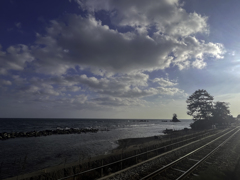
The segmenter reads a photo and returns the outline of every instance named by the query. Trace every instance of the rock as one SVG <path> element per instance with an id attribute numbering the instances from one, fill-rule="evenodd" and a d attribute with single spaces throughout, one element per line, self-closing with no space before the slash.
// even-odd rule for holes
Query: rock
<path id="1" fill-rule="evenodd" d="M 16 132 L 8 133 L 6 132 L 0 133 L 0 139 L 2 140 L 11 138 L 20 137 L 33 137 L 46 136 L 54 134 L 78 134 L 91 132 L 91 133 L 95 133 L 99 131 L 99 129 L 91 128 L 82 129 L 76 128 L 69 128 L 61 129 L 63 128 L 58 128 L 55 130 L 51 130 L 37 131 L 21 132 Z"/>

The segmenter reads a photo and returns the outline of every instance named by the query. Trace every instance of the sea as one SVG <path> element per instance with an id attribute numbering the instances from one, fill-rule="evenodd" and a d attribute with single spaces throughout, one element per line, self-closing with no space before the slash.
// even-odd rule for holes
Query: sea
<path id="1" fill-rule="evenodd" d="M 58 128 L 96 128 L 100 130 L 96 133 L 90 133 L 55 135 L 36 137 L 24 137 L 5 140 L 0 140 L 0 179 L 18 175 L 19 174 L 27 173 L 58 165 L 74 162 L 96 156 L 110 153 L 115 148 L 117 148 L 119 139 L 145 137 L 158 135 L 162 135 L 165 129 L 171 129 L 180 130 L 184 128 L 190 128 L 190 124 L 193 122 L 192 120 L 182 119 L 178 122 L 170 122 L 170 119 L 45 119 L 35 119 L 8 118 L 6 119 L 0 119 L 0 132 L 21 132 L 49 130 L 55 130 Z"/>

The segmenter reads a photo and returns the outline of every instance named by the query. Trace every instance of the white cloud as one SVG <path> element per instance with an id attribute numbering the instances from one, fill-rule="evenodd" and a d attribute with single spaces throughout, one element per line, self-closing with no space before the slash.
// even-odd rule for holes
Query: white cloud
<path id="1" fill-rule="evenodd" d="M 0 74 L 2 75 L 6 75 L 7 74 L 7 70 L 3 68 L 0 68 Z"/>
<path id="2" fill-rule="evenodd" d="M 201 69 L 205 67 L 206 65 L 206 61 L 205 63 L 202 59 L 199 59 L 195 60 L 193 63 L 192 61 L 192 66 L 198 69 Z"/>
<path id="3" fill-rule="evenodd" d="M 128 106 L 126 107 L 131 106 L 144 106 L 145 103 L 146 105 L 146 101 L 138 99 L 125 98 L 113 97 L 108 97 L 104 96 L 106 97 L 100 97 L 92 100 L 95 102 L 101 105 L 108 106 Z"/>
<path id="4" fill-rule="evenodd" d="M 64 91 L 68 88 L 79 86 L 77 87 L 82 86 L 88 89 L 88 91 L 91 91 L 96 93 L 108 95 L 116 97 L 142 97 L 152 95 L 157 93 L 153 91 L 148 89 L 148 84 L 147 84 L 149 76 L 145 74 L 141 73 L 131 73 L 129 74 L 124 74 L 117 77 L 102 78 L 98 79 L 95 77 L 88 77 L 88 76 L 84 74 L 79 76 L 78 75 L 72 76 L 66 76 L 51 78 L 51 79 L 47 81 L 52 84 L 57 84 L 61 86 L 68 86 L 67 88 L 63 89 Z M 142 87 L 147 89 L 138 89 Z"/>
<path id="5" fill-rule="evenodd" d="M 81 87 L 75 86 L 68 86 L 66 87 L 65 87 L 61 90 L 63 91 L 67 91 L 76 92 L 81 90 Z"/>
<path id="6" fill-rule="evenodd" d="M 14 97 L 17 101 L 27 103 L 33 102 L 38 103 L 49 103 L 53 106 L 69 106 L 76 109 L 80 105 L 79 109 L 90 108 L 99 108 L 104 106 L 108 107 L 117 106 L 145 106 L 148 102 L 142 99 L 144 98 L 162 94 L 170 96 L 181 94 L 182 91 L 177 88 L 156 88 L 149 86 L 149 75 L 140 72 L 125 74 L 119 74 L 117 77 L 115 76 L 100 78 L 92 76 L 88 76 L 84 74 L 80 75 L 71 75 L 59 76 L 44 78 L 33 78 L 27 79 L 16 75 L 12 76 L 12 82 L 16 88 L 10 92 L 6 90 L 5 93 Z M 161 78 L 157 78 L 153 80 L 163 87 L 176 85 L 177 84 Z M 9 81 L 3 81 L 4 84 L 11 85 Z"/>
<path id="7" fill-rule="evenodd" d="M 56 91 L 52 85 L 44 83 L 40 83 L 37 85 L 25 85 L 23 84 L 18 90 L 21 94 L 28 93 L 27 97 L 28 96 L 34 95 L 36 97 L 35 95 L 46 96 L 56 96 L 60 95 L 60 93 Z"/>
<path id="8" fill-rule="evenodd" d="M 185 94 L 184 91 L 177 88 L 172 88 L 160 87 L 156 88 L 158 89 L 160 94 L 173 96 L 174 95 L 179 95 L 185 97 L 187 96 L 186 92 Z"/>
<path id="9" fill-rule="evenodd" d="M 32 62 L 34 59 L 28 46 L 21 44 L 18 45 L 9 47 L 6 52 L 1 51 L 1 45 L 0 48 L 0 62 L 1 70 L 2 74 L 6 74 L 6 71 L 9 70 L 24 70 L 25 66 L 26 66 L 26 62 Z"/>
<path id="10" fill-rule="evenodd" d="M 21 28 L 22 25 L 21 22 L 17 22 L 16 24 L 15 22 L 15 26 L 18 28 Z"/>
<path id="11" fill-rule="evenodd" d="M 205 43 L 204 41 L 200 41 L 194 37 L 189 36 L 189 37 L 183 39 L 182 44 L 184 45 L 178 47 L 173 50 L 174 55 L 176 58 L 174 59 L 174 63 L 179 66 L 180 69 L 183 69 L 184 67 L 188 67 L 192 59 L 193 61 L 193 67 L 197 68 L 199 67 L 200 69 L 204 67 L 207 63 L 204 60 L 206 56 L 218 59 L 222 59 L 223 58 L 223 54 L 225 53 L 223 45 L 221 44 L 216 43 L 216 44 L 209 42 L 211 43 Z M 202 66 L 199 66 L 200 62 Z M 197 62 L 198 65 L 196 65 Z"/>
<path id="12" fill-rule="evenodd" d="M 155 82 L 156 82 L 161 86 L 165 87 L 170 86 L 174 86 L 178 84 L 173 82 L 172 82 L 168 80 L 162 79 L 164 78 L 156 78 L 152 81 Z"/>
<path id="13" fill-rule="evenodd" d="M 172 35 L 182 36 L 186 36 L 200 32 L 208 32 L 207 25 L 207 17 L 202 16 L 196 13 L 187 13 L 182 7 L 178 0 L 164 0 L 160 1 L 156 0 L 148 0 L 150 1 L 139 0 L 127 1 L 129 0 L 115 1 L 107 0 L 103 3 L 97 0 L 93 0 L 83 1 L 77 0 L 76 2 L 83 8 L 89 10 L 90 12 L 94 12 L 102 10 L 110 11 L 111 19 L 114 24 L 121 26 L 129 26 L 136 27 L 142 29 L 148 29 L 152 26 L 156 26 L 157 30 L 162 33 Z"/>
<path id="14" fill-rule="evenodd" d="M 48 32 L 47 36 L 39 36 L 37 43 L 46 47 L 42 48 L 35 47 L 34 54 L 40 61 L 36 62 L 40 72 L 62 74 L 66 72 L 66 70 L 76 65 L 102 69 L 115 72 L 128 72 L 133 70 L 144 69 L 150 70 L 155 69 L 160 69 L 169 66 L 169 58 L 167 55 L 168 52 L 164 48 L 160 49 L 166 44 L 157 44 L 151 39 L 136 35 L 131 39 L 126 39 L 126 35 L 110 29 L 106 26 L 103 25 L 92 17 L 86 19 L 75 15 L 69 16 L 69 25 L 65 27 L 65 24 L 56 21 L 52 22 L 52 26 L 48 28 Z M 70 53 L 63 53 L 63 49 L 68 49 Z M 57 36 L 61 33 L 61 37 Z"/>
<path id="15" fill-rule="evenodd" d="M 0 85 L 8 86 L 12 85 L 12 82 L 8 80 L 6 80 L 0 79 Z"/>
<path id="16" fill-rule="evenodd" d="M 70 103 L 73 104 L 82 104 L 87 103 L 87 101 L 88 97 L 82 94 L 81 95 L 77 95 L 73 98 L 70 99 Z"/>
<path id="17" fill-rule="evenodd" d="M 64 21 L 56 20 L 51 21 L 51 25 L 47 29 L 47 34 L 43 35 L 38 34 L 38 41 L 39 47 L 35 47 L 34 52 L 35 57 L 40 60 L 36 62 L 39 72 L 58 74 L 63 74 L 70 68 L 74 68 L 76 64 L 83 68 L 90 68 L 92 72 L 103 76 L 106 72 L 113 72 L 152 71 L 167 68 L 171 63 L 178 66 L 180 70 L 189 66 L 190 62 L 200 58 L 204 60 L 209 56 L 217 59 L 223 58 L 224 50 L 223 45 L 211 42 L 206 43 L 197 39 L 193 36 L 198 33 L 205 33 L 207 30 L 207 17 L 203 17 L 196 13 L 188 13 L 179 5 L 178 1 L 160 1 L 152 0 L 152 3 L 141 1 L 137 3 L 130 1 L 105 1 L 105 4 L 90 0 L 85 2 L 77 2 L 83 7 L 92 11 L 105 10 L 117 13 L 111 17 L 113 22 L 120 26 L 132 26 L 135 30 L 123 33 L 112 29 L 98 21 L 92 15 L 86 18 L 75 15 L 68 15 Z M 147 34 L 154 33 L 151 37 Z M 154 27 L 155 31 L 150 28 Z"/>
<path id="18" fill-rule="evenodd" d="M 237 55 L 236 54 L 236 52 L 235 51 L 231 51 L 227 53 L 230 55 L 233 56 Z"/>
<path id="19" fill-rule="evenodd" d="M 93 14 L 85 18 L 77 15 L 71 14 L 66 15 L 63 20 L 52 20 L 50 25 L 46 29 L 46 34 L 41 34 L 37 33 L 37 38 L 36 45 L 29 48 L 25 45 L 12 46 L 8 48 L 7 52 L 0 51 L 0 64 L 3 68 L 1 72 L 12 69 L 17 70 L 23 70 L 27 62 L 31 62 L 37 73 L 53 74 L 58 75 L 65 74 L 69 69 L 73 69 L 77 66 L 84 69 L 89 69 L 94 73 L 102 76 L 122 72 L 126 73 L 133 72 L 158 70 L 167 68 L 171 64 L 179 66 L 179 69 L 187 68 L 193 62 L 198 59 L 202 60 L 206 66 L 206 57 L 223 58 L 224 49 L 221 44 L 201 41 L 195 37 L 195 33 L 207 33 L 207 17 L 201 15 L 196 13 L 187 13 L 182 7 L 178 0 L 167 0 L 159 1 L 155 0 L 147 1 L 140 0 L 136 2 L 134 1 L 111 1 L 107 0 L 103 3 L 95 0 L 83 1 L 77 1 L 77 3 L 90 12 L 104 10 L 109 12 L 111 21 L 117 28 L 121 26 L 131 26 L 133 30 L 122 33 L 115 29 L 110 29 L 108 25 L 103 25 L 100 21 L 95 18 Z"/>
<path id="20" fill-rule="evenodd" d="M 209 58 L 222 59 L 225 51 L 222 44 L 210 42 L 205 42 L 197 38 L 199 33 L 209 33 L 207 22 L 208 18 L 199 14 L 186 12 L 178 0 L 137 0 L 129 1 L 125 0 L 117 1 L 104 0 L 104 3 L 98 0 L 91 0 L 85 1 L 75 0 L 81 7 L 88 11 L 89 15 L 85 17 L 74 14 L 65 14 L 62 19 L 51 20 L 45 33 L 36 33 L 36 42 L 29 46 L 21 44 L 15 46 L 11 46 L 5 51 L 0 48 L 0 74 L 9 80 L 1 80 L 0 83 L 7 97 L 11 97 L 12 101 L 38 103 L 45 103 L 53 107 L 63 107 L 79 109 L 95 109 L 104 107 L 145 106 L 149 103 L 146 99 L 152 99 L 159 96 L 166 97 L 186 97 L 185 92 L 177 87 L 177 82 L 162 78 L 151 79 L 150 72 L 176 66 L 181 70 L 185 68 L 196 68 L 201 69 L 207 66 Z M 112 26 L 104 25 L 94 13 L 102 10 L 109 14 Z M 21 28 L 21 23 L 16 23 L 17 28 Z M 16 71 L 17 76 L 11 74 L 12 70 Z M 124 32 L 121 29 L 130 29 Z M 11 89 L 12 84 L 16 89 Z"/>

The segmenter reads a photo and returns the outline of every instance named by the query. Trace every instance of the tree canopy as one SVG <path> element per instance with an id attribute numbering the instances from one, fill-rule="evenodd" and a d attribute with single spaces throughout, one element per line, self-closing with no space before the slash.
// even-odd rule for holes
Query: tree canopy
<path id="1" fill-rule="evenodd" d="M 216 123 L 216 121 L 219 122 L 225 122 L 229 120 L 230 118 L 230 112 L 229 108 L 228 103 L 224 102 L 218 102 L 220 101 L 214 103 L 214 107 L 212 113 L 213 119 Z"/>
<path id="2" fill-rule="evenodd" d="M 212 125 L 217 125 L 215 124 L 224 125 L 234 122 L 236 122 L 235 119 L 231 114 L 230 116 L 229 103 L 223 102 L 213 102 L 213 96 L 210 95 L 207 91 L 202 89 L 203 90 L 198 90 L 194 92 L 191 96 L 189 96 L 186 102 L 187 102 L 187 110 L 188 108 L 187 114 L 193 116 L 193 120 L 196 121 L 190 125 L 193 129 L 202 129 L 211 128 Z M 238 121 L 240 118 L 240 113 L 237 117 Z M 197 121 L 200 120 L 202 121 Z"/>
<path id="3" fill-rule="evenodd" d="M 187 110 L 188 108 L 187 114 L 193 116 L 193 120 L 205 120 L 210 118 L 212 113 L 213 105 L 213 96 L 210 95 L 207 91 L 202 89 L 203 90 L 198 89 L 200 90 L 195 91 L 192 95 L 188 97 L 187 101 L 186 101 L 188 105 L 187 106 Z"/>
<path id="4" fill-rule="evenodd" d="M 237 117 L 238 120 L 240 120 L 240 113 Z"/>

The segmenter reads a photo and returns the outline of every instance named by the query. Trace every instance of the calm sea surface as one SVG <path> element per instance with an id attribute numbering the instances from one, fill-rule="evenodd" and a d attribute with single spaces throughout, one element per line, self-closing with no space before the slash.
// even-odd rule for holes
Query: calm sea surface
<path id="1" fill-rule="evenodd" d="M 0 141 L 0 167 L 1 177 L 4 178 L 16 175 L 20 172 L 25 173 L 65 163 L 76 161 L 80 158 L 82 159 L 97 155 L 104 154 L 117 147 L 117 140 L 126 138 L 145 137 L 157 135 L 161 135 L 163 130 L 167 128 L 179 130 L 189 126 L 192 120 L 182 120 L 178 123 L 169 122 L 162 122 L 162 120 L 149 120 L 146 122 L 139 122 L 139 120 L 125 119 L 0 119 L 0 132 L 20 132 L 47 130 L 54 130 L 58 128 L 88 128 L 109 129 L 109 131 L 100 131 L 95 133 L 60 135 L 54 135 L 38 137 L 24 138 L 18 138 Z"/>

